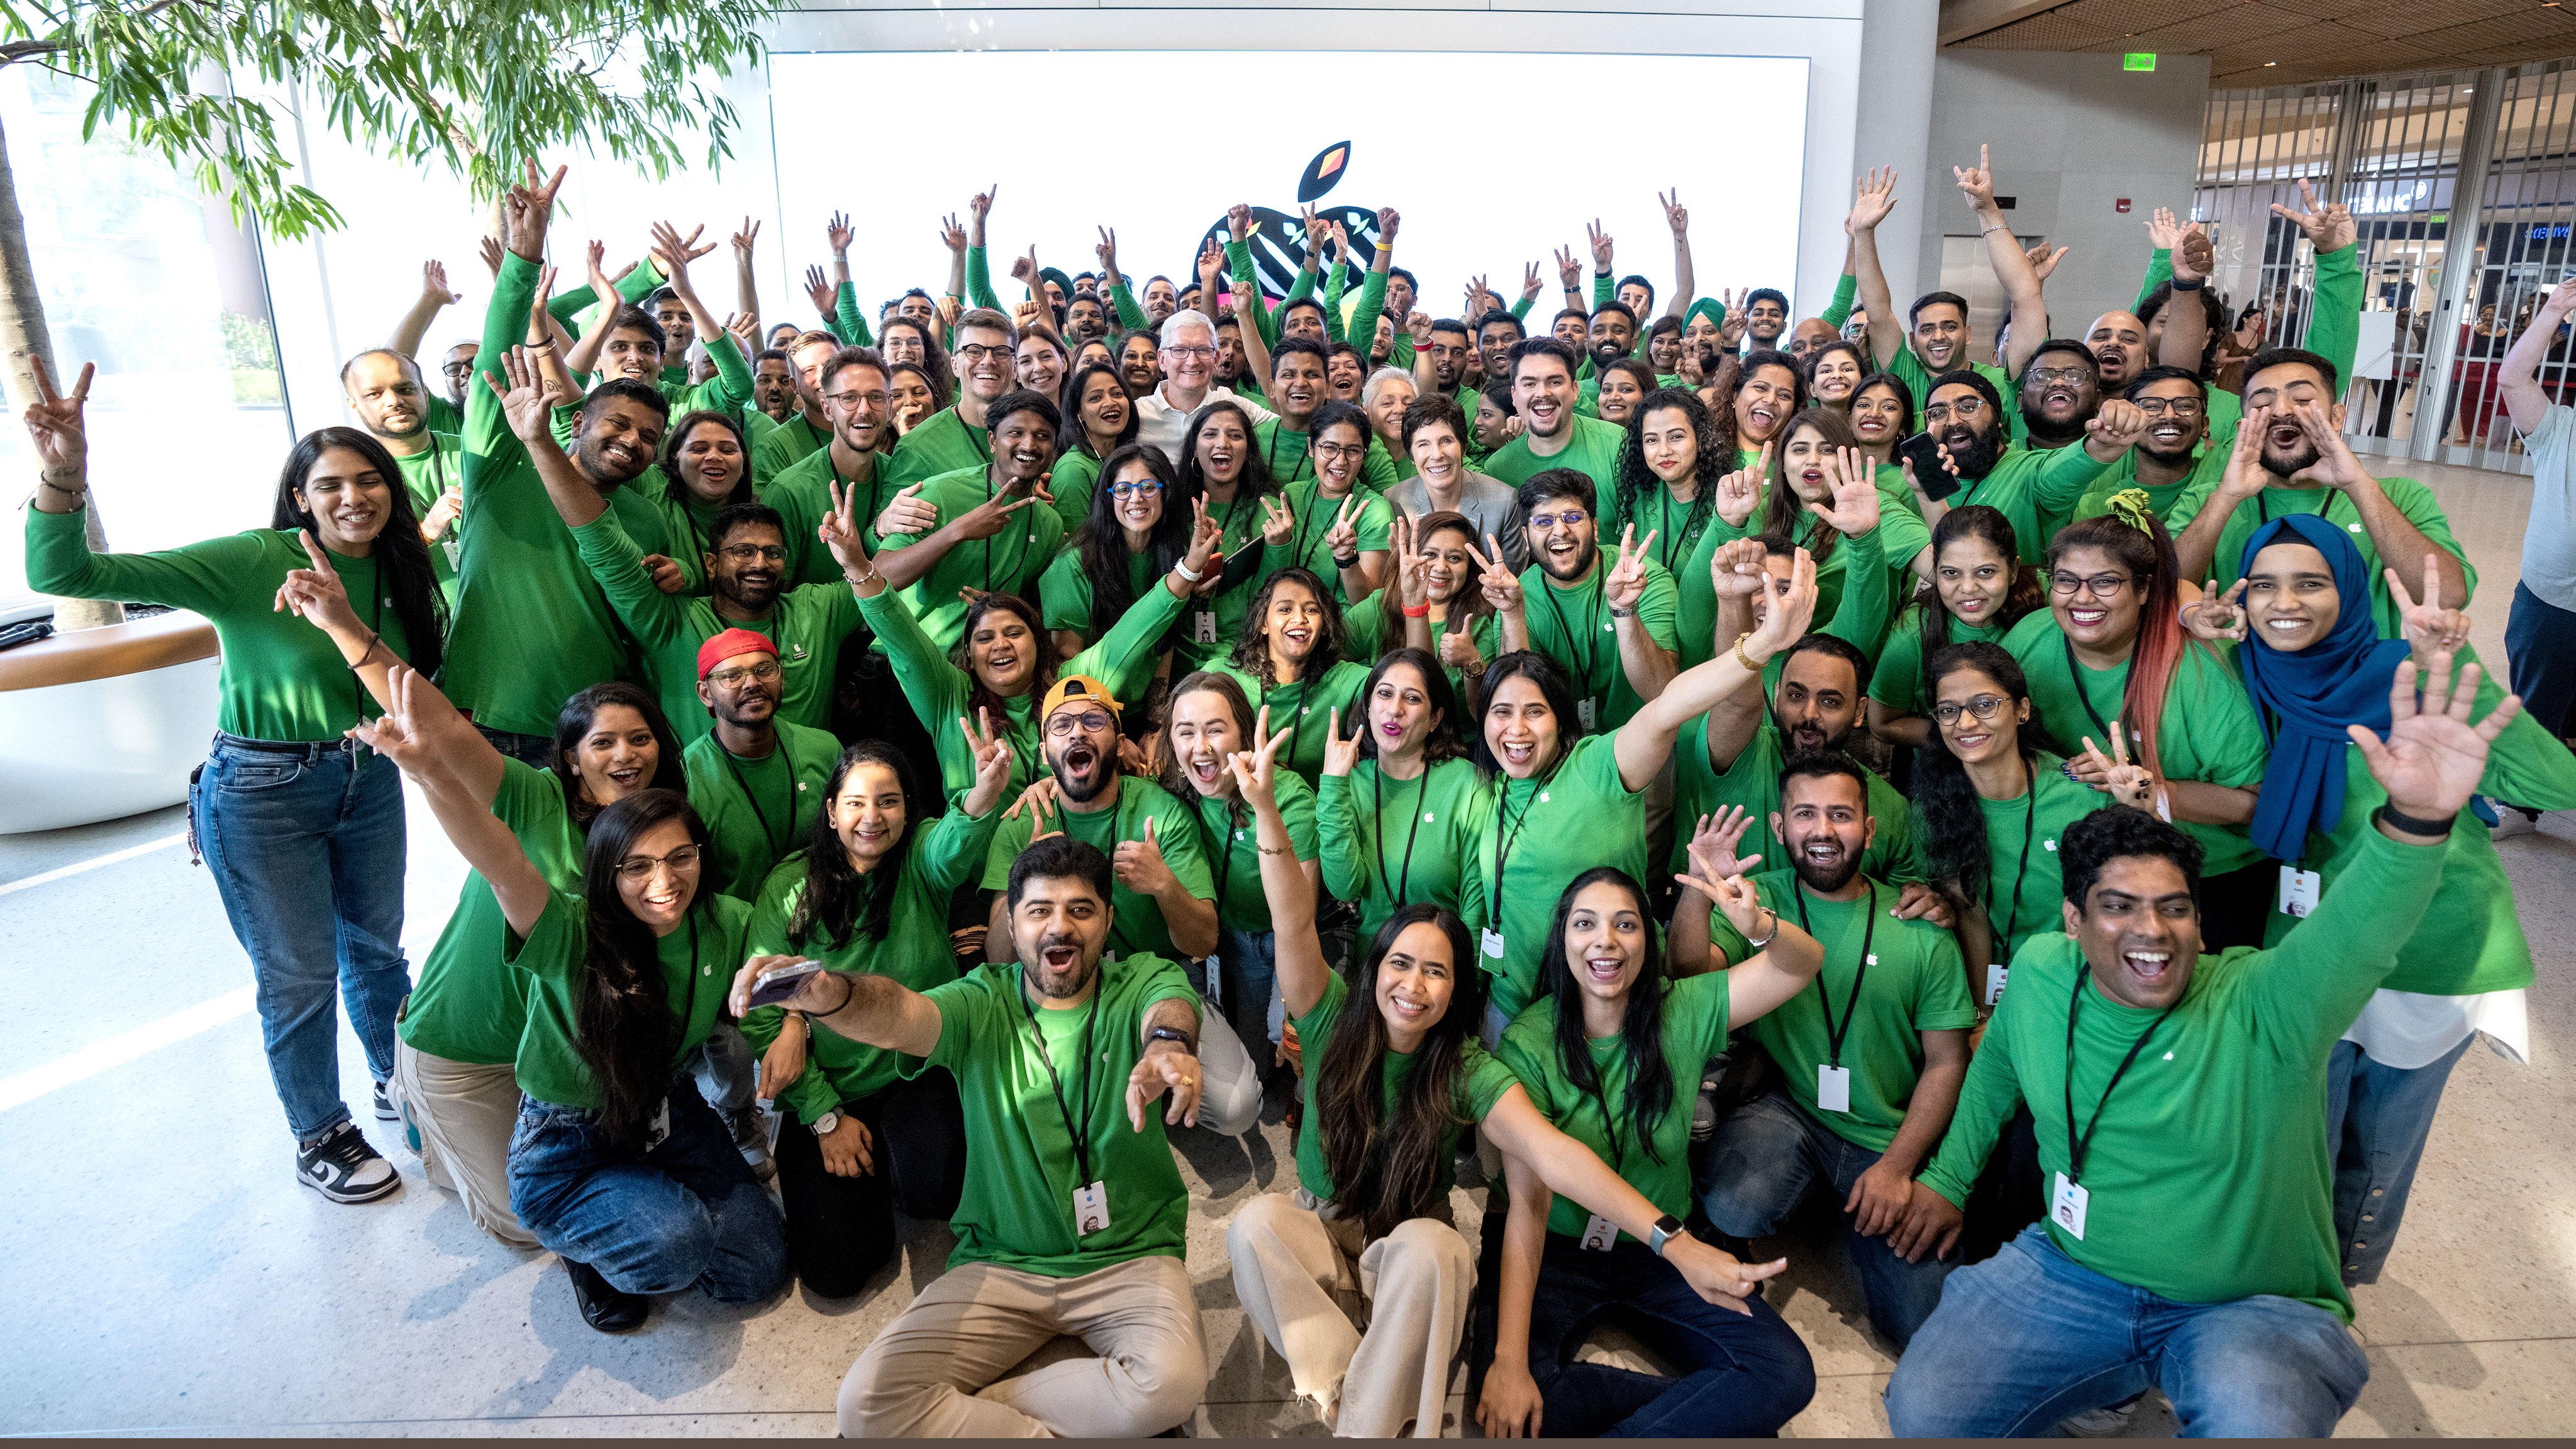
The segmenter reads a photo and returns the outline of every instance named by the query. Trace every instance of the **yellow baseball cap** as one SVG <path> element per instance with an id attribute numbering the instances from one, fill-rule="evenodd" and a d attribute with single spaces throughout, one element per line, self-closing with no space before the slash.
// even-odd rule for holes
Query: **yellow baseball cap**
<path id="1" fill-rule="evenodd" d="M 1045 696 L 1040 714 L 1041 724 L 1066 703 L 1096 704 L 1106 707 L 1115 720 L 1121 715 L 1120 705 L 1107 686 L 1095 678 L 1078 674 L 1069 674 L 1060 677 Z"/>

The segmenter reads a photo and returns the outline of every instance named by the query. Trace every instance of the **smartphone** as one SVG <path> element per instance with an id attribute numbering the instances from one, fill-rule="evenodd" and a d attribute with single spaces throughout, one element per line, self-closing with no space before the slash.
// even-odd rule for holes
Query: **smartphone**
<path id="1" fill-rule="evenodd" d="M 793 997 L 806 979 L 826 969 L 822 962 L 805 960 L 773 967 L 756 977 L 748 1001 L 749 1006 L 755 1008 L 779 1004 Z"/>
<path id="2" fill-rule="evenodd" d="M 1948 498 L 1960 488 L 1961 480 L 1943 464 L 1936 440 L 1927 430 L 1906 438 L 1897 445 L 1895 453 L 1899 460 L 1911 462 L 1913 478 L 1926 496 L 1937 501 Z"/>

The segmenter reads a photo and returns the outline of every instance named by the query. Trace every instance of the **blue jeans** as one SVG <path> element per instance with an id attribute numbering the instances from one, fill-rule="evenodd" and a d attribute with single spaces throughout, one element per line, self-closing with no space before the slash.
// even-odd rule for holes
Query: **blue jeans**
<path id="1" fill-rule="evenodd" d="M 1755 1437 L 1772 1435 L 1807 1405 L 1816 1389 L 1812 1360 L 1802 1340 L 1757 1293 L 1746 1300 L 1750 1316 L 1709 1304 L 1672 1268 L 1641 1243 L 1623 1239 L 1608 1253 L 1584 1251 L 1575 1239 L 1550 1233 L 1533 1298 L 1529 1348 L 1530 1370 L 1544 1397 L 1543 1431 L 1551 1437 Z M 1666 1359 L 1688 1367 L 1687 1376 L 1673 1379 L 1572 1359 L 1594 1327 L 1605 1320 L 1618 1323 Z"/>
<path id="2" fill-rule="evenodd" d="M 595 1268 L 620 1292 L 669 1295 L 700 1285 L 720 1303 L 755 1303 L 785 1284 L 789 1266 L 781 1210 L 750 1172 L 724 1124 L 684 1075 L 676 1075 L 668 1088 L 670 1135 L 648 1152 L 618 1145 L 597 1126 L 596 1113 L 524 1098 L 508 1154 L 511 1209 L 545 1249 Z"/>
<path id="3" fill-rule="evenodd" d="M 554 738 L 550 736 L 526 734 L 477 725 L 477 729 L 494 748 L 506 757 L 517 760 L 533 769 L 552 770 L 559 762 Z"/>
<path id="4" fill-rule="evenodd" d="M 2560 609 L 2534 595 L 2525 584 L 2517 583 L 2511 604 L 2505 639 L 2513 692 L 2522 697 L 2526 711 L 2554 735 L 2564 738 L 2576 733 L 2576 613 Z"/>
<path id="5" fill-rule="evenodd" d="M 394 1071 L 395 1015 L 411 987 L 400 944 L 406 852 L 405 814 L 397 767 L 367 750 L 323 744 L 272 752 L 220 734 L 189 792 L 192 822 L 234 933 L 251 961 L 271 1077 L 292 1130 L 301 1141 L 314 1141 L 351 1119 L 341 1096 L 335 996 L 343 999 L 375 1081 L 385 1081 Z"/>
<path id="6" fill-rule="evenodd" d="M 1701 1203 L 1711 1224 L 1719 1233 L 1748 1240 L 1771 1233 L 1814 1192 L 1829 1192 L 1838 1212 L 1860 1176 L 1883 1156 L 1838 1136 L 1776 1087 L 1732 1112 L 1711 1142 Z M 1942 1283 L 1958 1262 L 1928 1255 L 1912 1264 L 1890 1249 L 1886 1236 L 1862 1236 L 1845 1216 L 1844 1249 L 1860 1279 L 1870 1321 L 1901 1353 L 1941 1300 Z"/>
<path id="7" fill-rule="evenodd" d="M 2334 1162 L 2334 1219 L 2345 1284 L 2376 1283 L 2395 1239 L 2447 1077 L 2475 1037 L 2474 1032 L 2437 1061 L 2415 1069 L 2400 1069 L 2373 1062 L 2354 1041 L 2338 1041 L 2331 1056 L 2328 1078 L 2328 1139 Z"/>
<path id="8" fill-rule="evenodd" d="M 1251 933 L 1222 927 L 1219 953 L 1222 1014 L 1235 1028 L 1259 1069 L 1266 1071 L 1273 1057 L 1265 1047 L 1281 1040 L 1280 1018 L 1275 1011 L 1276 982 L 1272 932 Z M 1205 995 L 1204 962 L 1196 962 L 1186 968 L 1193 984 Z"/>
<path id="9" fill-rule="evenodd" d="M 2174 1302 L 2091 1271 L 2060 1252 L 2041 1226 L 2032 1226 L 1992 1258 L 1950 1276 L 1939 1308 L 1900 1361 L 1886 1391 L 1886 1412 L 1898 1437 L 1985 1437 L 2043 1435 L 2070 1415 L 2127 1401 L 2154 1385 L 2162 1388 L 2186 1437 L 2328 1437 L 2369 1378 L 2368 1363 L 2338 1316 L 2305 1302 L 2269 1294 L 2209 1305 Z"/>

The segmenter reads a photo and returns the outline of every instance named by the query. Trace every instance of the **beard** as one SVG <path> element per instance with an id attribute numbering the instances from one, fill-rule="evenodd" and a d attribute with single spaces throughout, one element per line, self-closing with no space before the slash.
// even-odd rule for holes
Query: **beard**
<path id="1" fill-rule="evenodd" d="M 1610 365 L 1629 355 L 1628 350 L 1614 341 L 1603 341 L 1591 345 L 1589 352 L 1597 376 Z"/>
<path id="2" fill-rule="evenodd" d="M 1087 804 L 1100 796 L 1117 777 L 1109 759 L 1093 747 L 1088 740 L 1077 738 L 1049 762 L 1060 790 L 1067 799 L 1076 803 Z"/>
<path id="3" fill-rule="evenodd" d="M 1960 477 L 1968 481 L 1980 480 L 1987 475 L 2001 459 L 2000 424 L 1992 428 L 1982 429 L 1966 426 L 1955 426 L 1945 431 L 1939 439 L 1957 465 Z"/>
<path id="4" fill-rule="evenodd" d="M 1091 984 L 1097 972 L 1099 959 L 1096 953 L 1071 932 L 1051 931 L 1043 935 L 1020 956 L 1024 977 L 1040 996 L 1055 1000 L 1067 1000 L 1080 996 Z M 1071 953 L 1069 960 L 1059 967 L 1049 965 L 1047 958 L 1051 951 Z"/>
<path id="5" fill-rule="evenodd" d="M 2303 435 L 2300 441 L 2294 448 L 2287 450 L 2276 449 L 2267 440 L 2262 449 L 2260 457 L 2261 465 L 2267 473 L 2280 478 L 2289 478 L 2317 463 L 2321 456 L 2320 450 Z"/>
<path id="6" fill-rule="evenodd" d="M 1794 852 L 1794 867 L 1797 877 L 1809 890 L 1822 894 L 1830 894 L 1846 887 L 1860 870 L 1860 856 L 1847 850 L 1831 863 L 1819 863 L 1810 860 L 1802 848 Z"/>

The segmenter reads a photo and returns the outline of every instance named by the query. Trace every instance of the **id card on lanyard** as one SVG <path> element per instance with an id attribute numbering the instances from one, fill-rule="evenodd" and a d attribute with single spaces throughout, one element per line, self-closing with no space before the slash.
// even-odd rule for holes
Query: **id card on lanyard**
<path id="1" fill-rule="evenodd" d="M 2081 1134 L 2077 1132 L 2073 1080 L 2077 1021 L 2090 973 L 2079 965 L 2070 999 L 2063 1086 L 2068 1153 L 2066 1169 L 2054 1174 L 2050 1203 L 2050 1220 L 2079 1242 L 2085 1239 L 2090 1191 L 2081 1185 L 2083 1165 L 2096 1129 L 2114 1091 L 2180 1001 L 2166 1008 L 2141 1032 L 2111 1076 Z"/>

